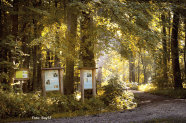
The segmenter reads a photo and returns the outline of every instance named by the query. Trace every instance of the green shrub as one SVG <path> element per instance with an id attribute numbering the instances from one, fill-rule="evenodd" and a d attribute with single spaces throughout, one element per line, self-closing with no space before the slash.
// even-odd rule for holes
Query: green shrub
<path id="1" fill-rule="evenodd" d="M 131 88 L 129 89 L 132 89 L 137 90 L 138 88 L 138 83 L 136 82 L 131 82 L 127 83 L 127 86 Z"/>
<path id="2" fill-rule="evenodd" d="M 96 111 L 100 111 L 104 108 L 105 108 L 104 102 L 98 98 L 96 97 L 92 97 L 94 98 L 86 99 L 85 98 L 85 103 L 83 105 L 83 109 L 86 110 Z"/>
<path id="3" fill-rule="evenodd" d="M 109 81 L 109 85 L 104 87 L 104 93 L 100 98 L 96 97 L 88 99 L 85 99 L 85 102 L 83 103 L 75 98 L 75 95 L 68 95 L 68 96 L 53 92 L 49 93 L 48 92 L 46 97 L 40 96 L 42 92 L 30 93 L 26 94 L 22 93 L 16 93 L 5 91 L 3 91 L 0 87 L 0 96 L 1 94 L 0 101 L 0 119 L 17 117 L 29 117 L 36 116 L 34 117 L 45 116 L 49 116 L 55 113 L 68 113 L 70 114 L 74 112 L 82 112 L 82 114 L 87 113 L 93 112 L 97 112 L 101 111 L 106 108 L 106 106 L 112 107 L 112 109 L 124 109 L 129 107 L 133 105 L 133 96 L 131 93 L 124 91 L 125 87 L 120 82 L 117 78 L 114 78 Z"/>
<path id="4" fill-rule="evenodd" d="M 91 111 L 100 111 L 104 106 L 104 102 L 97 98 L 85 99 L 85 103 L 80 102 L 82 101 L 77 101 L 74 95 L 67 95 L 69 96 L 62 95 L 55 93 L 50 93 L 45 97 L 40 96 L 40 92 L 39 92 L 32 94 L 15 93 L 11 92 L 7 92 L 0 90 L 0 96 L 1 94 L 0 101 L 0 118 L 5 119 L 3 118 L 16 117 L 20 117 L 45 116 L 49 116 L 53 114 L 54 113 L 78 112 L 78 111 L 82 112 Z"/>
<path id="5" fill-rule="evenodd" d="M 76 100 L 74 96 L 73 95 L 69 95 L 68 97 L 67 95 L 67 105 L 69 109 L 69 111 L 74 111 L 79 110 L 83 108 L 81 102 Z"/>
<path id="6" fill-rule="evenodd" d="M 108 105 L 110 109 L 125 109 L 132 108 L 136 106 L 136 103 L 134 101 L 134 97 L 133 93 L 132 93 L 128 91 L 126 91 L 126 87 L 122 82 L 121 83 L 117 77 L 115 77 L 111 78 L 108 82 L 108 85 L 107 85 L 103 87 L 104 91 L 103 96 L 102 94 L 101 99 L 105 104 L 107 107 Z"/>
<path id="7" fill-rule="evenodd" d="M 9 93 L 1 91 L 0 92 L 0 96 L 1 94 L 0 101 L 0 116 L 1 118 L 14 117 L 23 117 L 40 116 L 48 116 L 52 114 L 53 110 L 52 105 L 48 102 L 46 98 L 42 97 L 37 96 L 39 95 L 29 94 L 22 94 L 16 93 L 18 94 L 13 93 Z"/>

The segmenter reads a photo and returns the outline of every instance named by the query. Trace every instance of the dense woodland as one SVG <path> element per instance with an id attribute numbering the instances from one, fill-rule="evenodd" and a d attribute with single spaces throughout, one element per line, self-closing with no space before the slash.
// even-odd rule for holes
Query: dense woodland
<path id="1" fill-rule="evenodd" d="M 100 74 L 104 74 L 104 71 L 110 71 L 110 75 L 115 75 L 118 73 L 126 81 L 130 82 L 147 83 L 151 81 L 161 88 L 183 88 L 186 70 L 186 23 L 186 17 L 185 4 L 184 0 L 177 0 L 175 1 L 167 0 L 162 1 L 156 0 L 72 0 L 5 0 L 1 0 L 0 3 L 0 55 L 0 84 L 12 85 L 15 71 L 21 68 L 29 69 L 30 75 L 30 80 L 24 86 L 24 91 L 27 92 L 41 90 L 41 68 L 60 67 L 65 67 L 65 73 L 64 81 L 66 94 L 73 94 L 79 82 L 79 67 L 99 67 L 98 82 L 104 81 Z M 101 59 L 103 55 L 107 56 L 106 60 Z M 115 54 L 119 55 L 114 61 Z M 106 73 L 105 78 L 109 77 Z M 97 64 L 102 62 L 101 66 Z M 118 69 L 119 63 L 121 65 Z"/>
<path id="2" fill-rule="evenodd" d="M 151 83 L 161 89 L 172 89 L 176 90 L 185 88 L 186 82 L 186 0 L 0 0 L 0 89 L 10 92 L 15 83 L 13 80 L 16 70 L 23 69 L 28 69 L 30 78 L 27 82 L 23 84 L 23 93 L 33 93 L 41 90 L 41 68 L 64 67 L 64 89 L 65 95 L 70 95 L 75 93 L 79 90 L 80 78 L 80 72 L 77 68 L 86 67 L 97 67 L 97 88 L 99 89 L 107 83 L 116 83 L 105 87 L 105 97 L 101 99 L 104 103 L 109 105 L 114 97 L 105 98 L 111 96 L 110 92 L 114 87 L 119 86 L 116 82 L 121 81 L 130 84 L 130 83 L 145 84 Z M 11 105 L 15 106 L 12 102 L 17 99 L 13 96 L 9 95 L 12 100 L 6 105 L 6 95 L 1 90 L 1 95 L 5 97 L 0 99 L 0 107 L 7 113 L 1 112 L 0 117 L 6 117 L 6 115 L 24 116 L 32 116 L 38 109 L 43 113 L 50 112 L 47 108 L 48 104 L 45 105 L 46 101 L 38 100 L 45 108 L 36 108 L 33 114 L 23 113 L 23 109 L 29 112 L 31 108 L 16 108 L 12 114 L 12 108 L 7 106 Z M 75 103 L 68 109 L 62 104 L 53 103 L 54 108 L 57 104 L 59 110 L 65 111 L 70 110 L 76 110 L 78 106 L 74 106 Z M 21 100 L 32 107 L 29 98 L 23 95 L 17 102 Z M 103 104 L 98 101 L 92 100 L 89 104 L 96 103 L 96 106 Z M 61 101 L 66 99 L 66 101 L 73 98 L 54 98 Z M 120 96 L 121 87 L 115 90 Z M 29 96 L 36 100 L 34 96 Z M 97 106 L 95 109 L 101 108 Z M 81 106 L 78 110 L 83 108 Z M 127 94 L 122 96 L 126 97 Z"/>
<path id="3" fill-rule="evenodd" d="M 108 52 L 116 51 L 124 59 L 121 61 L 128 61 L 129 71 L 123 71 L 128 74 L 127 81 L 132 82 L 147 83 L 149 78 L 161 88 L 173 87 L 176 88 L 183 88 L 182 84 L 185 80 L 186 66 L 186 27 L 185 25 L 186 21 L 185 2 L 180 0 L 175 1 L 167 0 L 162 1 L 154 0 L 145 0 L 141 1 L 135 0 L 76 0 L 30 0 L 26 1 L 20 0 L 1 0 L 0 3 L 0 48 L 1 52 L 0 61 L 0 82 L 9 85 L 14 82 L 12 79 L 16 69 L 23 68 L 29 69 L 30 75 L 30 80 L 24 87 L 24 91 L 33 91 L 41 88 L 41 68 L 60 67 L 65 67 L 65 93 L 70 94 L 74 92 L 74 86 L 79 80 L 77 67 L 97 67 L 96 62 L 100 60 L 99 57 Z"/>
<path id="4" fill-rule="evenodd" d="M 0 61 L 0 82 L 4 84 L 9 84 L 13 83 L 12 79 L 16 69 L 23 68 L 29 69 L 30 73 L 30 80 L 24 88 L 28 91 L 33 91 L 41 88 L 41 68 L 59 67 L 65 67 L 65 93 L 70 94 L 74 93 L 74 84 L 79 81 L 77 67 L 96 67 L 96 61 L 98 61 L 100 56 L 110 51 L 115 51 L 123 57 L 124 61 L 128 60 L 129 70 L 124 72 L 129 74 L 128 81 L 142 83 L 147 83 L 149 76 L 160 87 L 164 88 L 168 87 L 183 88 L 182 84 L 185 80 L 186 66 L 186 48 L 185 44 L 186 40 L 186 21 L 185 2 L 180 0 L 176 1 L 167 0 L 163 1 L 153 0 L 145 0 L 141 1 L 133 0 L 74 0 L 69 1 L 65 0 L 30 0 L 26 1 L 18 0 L 1 0 L 0 3 L 0 47 L 1 52 Z"/>

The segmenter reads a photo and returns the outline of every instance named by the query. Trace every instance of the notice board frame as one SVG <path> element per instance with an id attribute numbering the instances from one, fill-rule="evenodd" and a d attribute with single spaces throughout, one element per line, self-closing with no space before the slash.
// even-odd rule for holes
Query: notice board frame
<path id="1" fill-rule="evenodd" d="M 30 79 L 29 76 L 29 69 L 25 68 L 18 68 L 20 69 L 16 69 L 14 72 L 13 83 L 16 81 L 20 81 L 20 86 L 22 93 L 23 91 L 23 84 L 24 82 L 29 80 Z M 16 72 L 18 72 L 19 71 L 27 71 L 27 78 L 16 78 Z"/>
<path id="2" fill-rule="evenodd" d="M 21 69 L 15 70 L 14 78 L 12 79 L 16 80 L 21 81 L 29 80 L 29 74 L 29 69 L 23 68 L 19 68 Z M 26 78 L 16 78 L 16 72 L 19 71 L 27 71 L 27 75 L 28 77 Z"/>
<path id="3" fill-rule="evenodd" d="M 97 96 L 96 95 L 96 69 L 98 68 L 92 67 L 81 67 L 80 69 L 79 67 L 80 73 L 80 80 L 81 94 L 81 99 L 83 103 L 84 101 L 84 89 L 85 91 L 84 86 L 84 71 L 87 70 L 92 70 L 92 87 L 93 97 Z"/>
<path id="4" fill-rule="evenodd" d="M 46 91 L 45 82 L 45 71 L 52 70 L 57 70 L 58 71 L 59 79 L 59 90 L 60 94 L 64 95 L 62 94 L 64 94 L 64 89 L 63 76 L 63 72 L 64 68 L 58 67 L 55 67 L 51 68 L 43 68 L 41 69 L 41 73 L 42 87 L 42 92 L 43 96 L 46 96 L 46 92 L 56 91 L 57 90 Z"/>

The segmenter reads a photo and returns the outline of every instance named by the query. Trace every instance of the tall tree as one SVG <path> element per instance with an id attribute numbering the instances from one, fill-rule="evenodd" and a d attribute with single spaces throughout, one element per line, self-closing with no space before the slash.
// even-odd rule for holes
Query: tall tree
<path id="1" fill-rule="evenodd" d="M 2 22 L 2 10 L 0 6 L 0 41 L 1 43 L 2 39 L 2 34 L 3 32 L 2 27 L 3 29 Z M 0 5 L 1 7 L 2 5 L 1 0 L 0 1 Z M 1 54 L 0 53 L 0 55 L 1 55 Z"/>
<path id="2" fill-rule="evenodd" d="M 12 34 L 14 37 L 15 42 L 17 40 L 18 32 L 18 5 L 19 1 L 17 0 L 13 0 L 13 12 L 14 12 L 12 16 Z"/>
<path id="3" fill-rule="evenodd" d="M 71 1 L 67 1 L 65 0 L 64 4 L 66 11 L 65 9 L 66 22 L 67 26 L 67 30 L 66 35 L 68 44 L 67 48 L 68 46 L 68 55 L 66 59 L 66 72 L 64 85 L 65 91 L 64 89 L 65 94 L 73 94 L 74 90 L 74 58 L 72 57 L 75 53 L 75 47 L 77 31 L 77 13 L 75 12 L 76 10 L 72 7 L 69 6 L 70 2 L 73 2 Z"/>
<path id="4" fill-rule="evenodd" d="M 13 0 L 13 7 L 12 22 L 12 35 L 14 36 L 13 40 L 16 44 L 18 37 L 18 8 L 19 10 L 18 5 L 19 7 L 18 3 L 19 5 L 19 0 Z M 17 54 L 14 54 L 10 49 L 9 54 L 9 60 L 12 64 L 13 62 L 13 58 L 12 60 L 13 57 L 18 58 Z M 9 69 L 9 74 L 10 80 L 9 78 L 10 81 L 8 82 L 13 83 L 13 81 L 14 69 Z"/>
<path id="5" fill-rule="evenodd" d="M 80 44 L 80 57 L 81 63 L 80 67 L 95 67 L 94 50 L 94 41 L 95 41 L 93 37 L 93 26 L 94 26 L 92 14 L 90 9 L 89 11 L 89 7 L 88 10 L 86 10 L 82 11 L 81 15 L 80 28 L 81 32 L 80 30 L 81 37 L 80 35 L 81 39 Z M 85 90 L 85 97 L 89 98 L 92 97 L 92 90 Z M 88 4 L 90 0 L 81 0 L 82 3 L 86 5 Z"/>
<path id="6" fill-rule="evenodd" d="M 174 82 L 174 87 L 175 89 L 182 88 L 183 88 L 181 77 L 180 67 L 179 60 L 179 55 L 178 40 L 178 32 L 180 17 L 178 9 L 176 9 L 174 10 L 173 21 L 172 36 L 171 43 L 171 47 L 172 63 L 173 72 Z"/>
<path id="7" fill-rule="evenodd" d="M 60 60 L 58 56 L 58 52 L 56 51 L 57 47 L 57 45 L 55 51 L 54 56 L 55 54 L 54 59 L 54 67 L 60 67 L 60 62 L 59 64 Z M 57 25 L 57 29 L 55 38 L 56 42 L 55 40 L 56 44 L 59 44 L 59 36 L 58 29 L 60 28 L 58 23 Z M 55 14 L 56 12 L 55 16 L 57 16 L 58 2 L 59 1 L 55 0 L 55 5 L 56 11 Z"/>
<path id="8" fill-rule="evenodd" d="M 131 51 L 129 58 L 129 82 L 135 82 L 135 61 L 132 53 Z"/>
<path id="9" fill-rule="evenodd" d="M 184 53 L 184 81 L 186 81 L 186 13 L 184 17 L 184 21 L 185 27 L 184 25 L 185 33 L 185 40 Z"/>
<path id="10" fill-rule="evenodd" d="M 164 12 L 161 16 L 162 22 L 162 29 L 163 37 L 162 41 L 163 49 L 163 77 L 164 83 L 161 85 L 166 86 L 167 80 L 168 82 L 167 68 L 167 45 L 166 34 L 167 36 L 166 31 L 166 26 L 165 28 L 166 24 L 165 26 L 166 23 L 165 16 Z"/>
<path id="11" fill-rule="evenodd" d="M 94 52 L 93 53 L 94 47 L 93 38 L 92 34 L 93 30 L 93 18 L 91 17 L 91 13 L 89 12 L 90 13 L 84 12 L 82 12 L 81 27 L 81 50 L 80 48 L 81 52 L 80 56 L 81 58 L 83 68 L 84 67 L 95 67 Z"/>
<path id="12" fill-rule="evenodd" d="M 38 45 L 33 46 L 32 52 L 33 54 L 33 73 L 32 86 L 32 90 L 40 89 L 41 87 L 41 43 L 36 44 Z M 33 35 L 35 39 L 39 38 L 41 36 L 41 32 L 43 28 L 43 25 L 38 21 L 40 17 L 41 16 L 37 14 L 35 15 L 34 16 L 33 21 L 34 29 L 34 33 Z M 42 0 L 37 1 L 37 0 L 35 2 L 35 0 L 31 3 L 33 3 L 33 7 L 36 8 L 40 8 L 42 4 Z"/>

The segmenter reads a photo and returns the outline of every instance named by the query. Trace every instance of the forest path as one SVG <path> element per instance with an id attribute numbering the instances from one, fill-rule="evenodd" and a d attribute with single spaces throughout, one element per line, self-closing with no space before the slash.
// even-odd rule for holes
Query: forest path
<path id="1" fill-rule="evenodd" d="M 155 123 L 155 121 L 157 121 L 154 119 L 158 119 L 158 122 L 156 122 L 157 123 L 161 122 L 176 123 L 174 122 L 182 123 L 186 123 L 186 99 L 174 99 L 160 96 L 154 95 L 147 93 L 134 90 L 131 90 L 139 101 L 138 104 L 139 104 L 137 108 L 130 110 L 126 110 L 118 112 L 112 112 L 95 115 L 86 116 L 82 116 L 69 118 L 63 118 L 48 120 L 43 120 L 27 121 L 23 123 L 29 123 L 33 122 L 40 123 L 129 123 L 133 122 L 142 123 Z"/>

